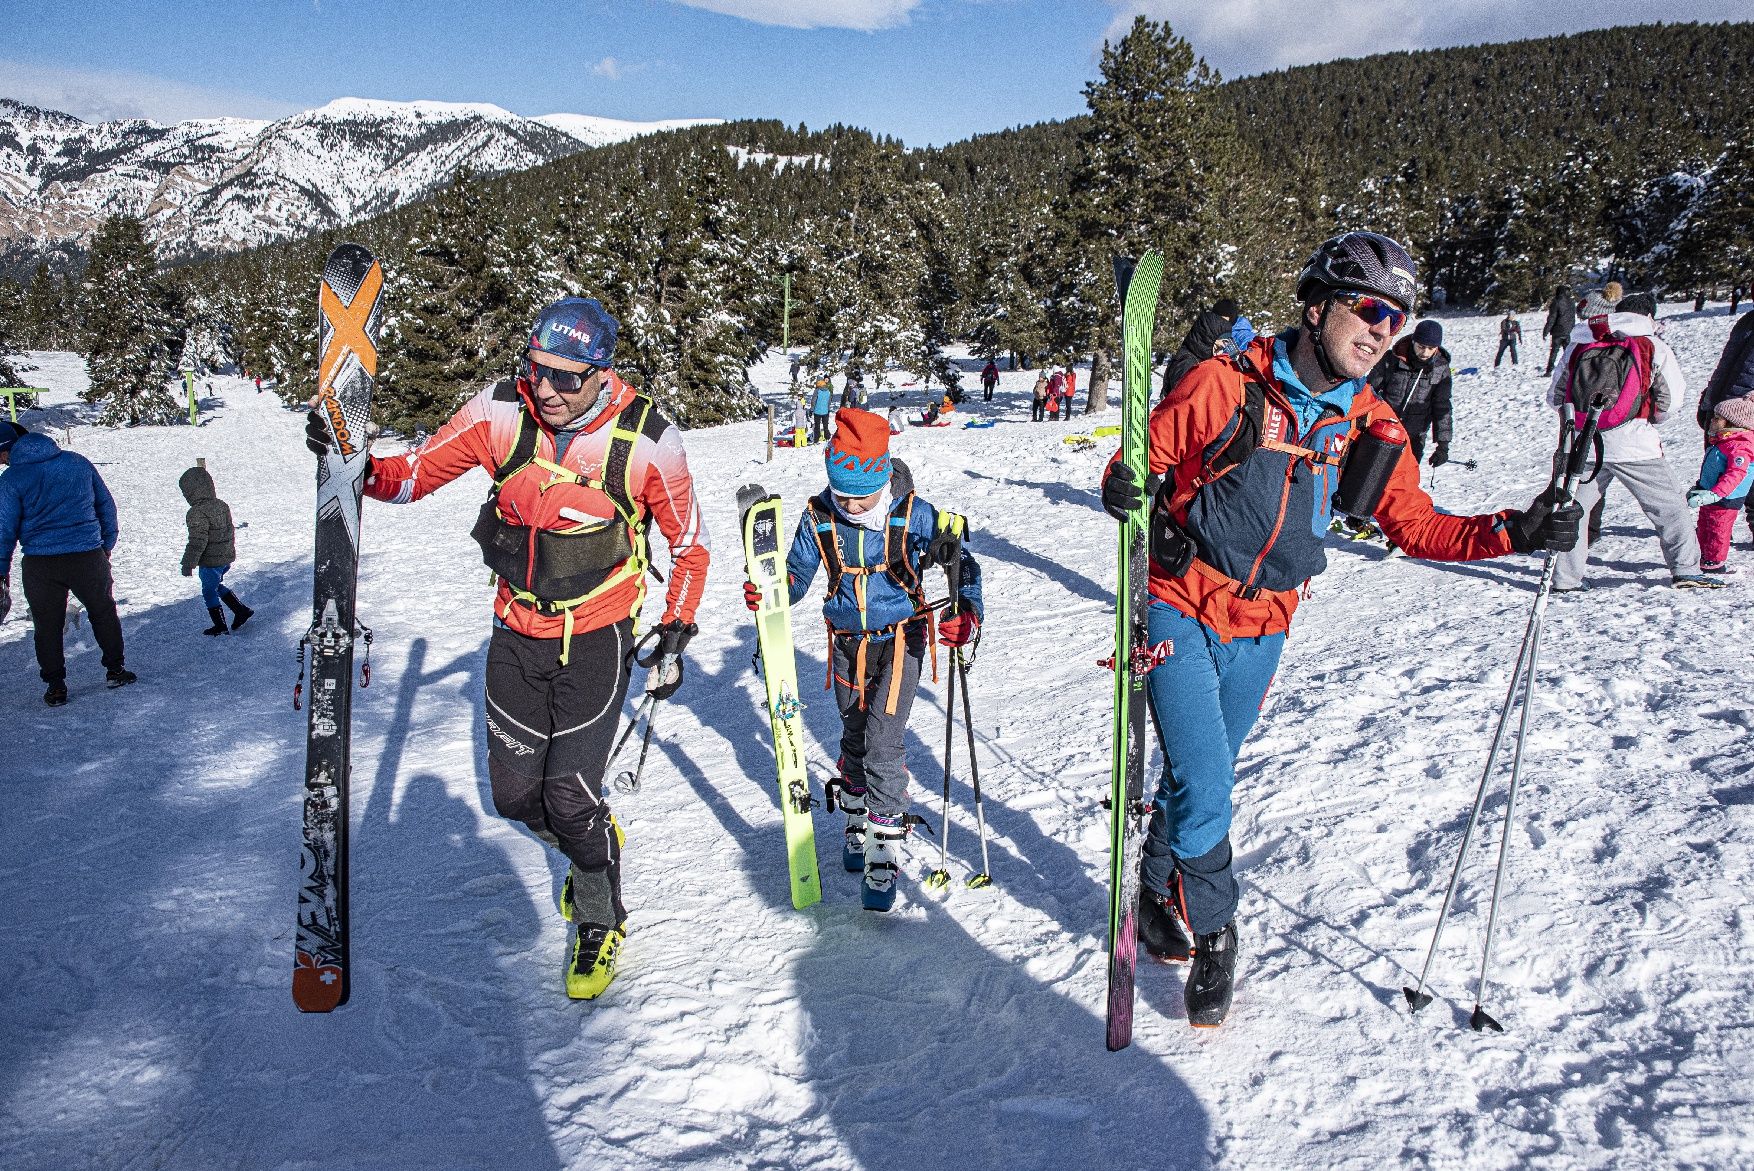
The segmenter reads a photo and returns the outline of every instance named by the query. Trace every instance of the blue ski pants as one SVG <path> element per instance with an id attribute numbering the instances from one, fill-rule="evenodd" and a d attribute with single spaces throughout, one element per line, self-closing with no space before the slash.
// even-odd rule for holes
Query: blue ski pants
<path id="1" fill-rule="evenodd" d="M 221 606 L 223 597 L 231 593 L 222 583 L 224 575 L 230 569 L 230 565 L 217 567 L 199 566 L 196 570 L 204 603 L 209 609 Z"/>
<path id="2" fill-rule="evenodd" d="M 1262 707 L 1285 644 L 1284 633 L 1222 642 L 1214 630 L 1162 603 L 1150 603 L 1147 630 L 1153 646 L 1170 639 L 1174 651 L 1148 675 L 1148 691 L 1166 767 L 1157 788 L 1144 847 L 1142 885 L 1159 895 L 1176 899 L 1196 935 L 1217 932 L 1235 916 L 1239 892 L 1233 870 L 1229 838 L 1235 760 Z"/>

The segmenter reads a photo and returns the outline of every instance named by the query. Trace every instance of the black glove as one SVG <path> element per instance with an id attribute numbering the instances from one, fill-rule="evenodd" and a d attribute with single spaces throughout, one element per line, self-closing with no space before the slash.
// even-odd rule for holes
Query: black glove
<path id="1" fill-rule="evenodd" d="M 1550 488 L 1532 501 L 1528 509 L 1511 515 L 1506 521 L 1506 530 L 1514 550 L 1519 553 L 1552 552 L 1569 552 L 1576 547 L 1584 511 L 1575 501 L 1568 501 L 1557 509 L 1552 505 L 1558 489 Z"/>
<path id="2" fill-rule="evenodd" d="M 1439 443 L 1434 446 L 1428 463 L 1433 468 L 1441 467 L 1449 461 L 1449 456 L 1447 444 Z"/>
<path id="3" fill-rule="evenodd" d="M 182 576 L 189 577 L 193 576 L 193 568 L 186 565 L 182 567 L 181 572 Z"/>
<path id="4" fill-rule="evenodd" d="M 1102 482 L 1101 497 L 1104 510 L 1118 522 L 1123 522 L 1144 504 L 1144 492 L 1130 467 L 1118 460 L 1110 464 Z"/>
<path id="5" fill-rule="evenodd" d="M 319 410 L 313 409 L 307 415 L 307 422 L 305 430 L 305 440 L 307 448 L 314 454 L 321 456 L 329 454 L 332 449 L 331 434 L 328 420 Z"/>
<path id="6" fill-rule="evenodd" d="M 656 700 L 667 700 L 680 688 L 683 677 L 682 651 L 697 631 L 697 624 L 672 621 L 655 628 L 658 638 L 657 646 L 650 656 L 639 660 L 649 671 L 647 692 Z"/>

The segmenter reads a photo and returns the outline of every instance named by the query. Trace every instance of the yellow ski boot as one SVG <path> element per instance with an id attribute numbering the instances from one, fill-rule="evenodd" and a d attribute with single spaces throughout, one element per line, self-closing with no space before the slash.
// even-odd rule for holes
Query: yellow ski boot
<path id="1" fill-rule="evenodd" d="M 593 1000 L 606 991 L 616 974 L 620 950 L 625 938 L 625 923 L 613 928 L 590 924 L 580 924 L 576 931 L 574 947 L 566 975 L 566 992 L 571 999 Z"/>

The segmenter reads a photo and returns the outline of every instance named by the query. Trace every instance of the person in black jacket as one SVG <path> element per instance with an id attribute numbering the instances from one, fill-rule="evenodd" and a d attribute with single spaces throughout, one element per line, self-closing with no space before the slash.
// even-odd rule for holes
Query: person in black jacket
<path id="1" fill-rule="evenodd" d="M 1547 316 L 1541 336 L 1548 339 L 1550 348 L 1544 376 L 1550 377 L 1556 360 L 1564 350 L 1576 322 L 1576 308 L 1575 295 L 1569 286 L 1562 284 L 1557 286 L 1553 300 L 1549 303 Z"/>
<path id="2" fill-rule="evenodd" d="M 1702 391 L 1695 418 L 1703 430 L 1708 427 L 1717 406 L 1728 399 L 1744 397 L 1754 401 L 1754 309 L 1740 317 L 1733 327 L 1717 365 Z M 1754 530 L 1754 494 L 1750 494 L 1745 514 L 1750 528 Z"/>
<path id="3" fill-rule="evenodd" d="M 1500 342 L 1494 363 L 1495 369 L 1499 366 L 1506 351 L 1508 351 L 1514 368 L 1518 363 L 1518 346 L 1522 338 L 1520 324 L 1508 310 L 1500 325 Z"/>
<path id="4" fill-rule="evenodd" d="M 1423 458 L 1426 435 L 1429 431 L 1434 444 L 1430 461 L 1432 468 L 1447 463 L 1452 426 L 1451 388 L 1451 356 L 1442 346 L 1443 334 L 1441 322 L 1428 319 L 1420 322 L 1411 336 L 1395 344 L 1373 370 L 1368 380 L 1378 396 L 1398 413 L 1409 434 L 1409 440 L 1416 462 Z"/>
<path id="5" fill-rule="evenodd" d="M 1186 335 L 1180 349 L 1174 354 L 1165 369 L 1162 384 L 1162 393 L 1165 398 L 1179 381 L 1197 364 L 1214 356 L 1218 342 L 1229 337 L 1240 312 L 1237 302 L 1230 298 L 1222 298 L 1197 318 Z"/>

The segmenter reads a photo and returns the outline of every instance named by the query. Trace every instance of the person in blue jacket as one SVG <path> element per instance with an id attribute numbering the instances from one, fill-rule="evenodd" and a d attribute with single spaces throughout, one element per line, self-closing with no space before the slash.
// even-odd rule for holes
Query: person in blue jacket
<path id="1" fill-rule="evenodd" d="M 833 390 L 831 381 L 826 373 L 819 373 L 814 380 L 811 392 L 812 431 L 808 442 L 814 444 L 826 438 L 828 429 L 828 422 L 833 406 Z"/>
<path id="2" fill-rule="evenodd" d="M 21 573 L 24 594 L 33 620 L 36 655 L 42 679 L 48 684 L 43 700 L 54 707 L 68 700 L 63 642 L 67 600 L 70 592 L 85 608 L 112 688 L 136 682 L 136 675 L 124 666 L 124 642 L 113 594 L 109 555 L 119 537 L 115 501 L 94 466 L 81 455 L 61 450 L 49 437 L 9 424 L 0 433 L 0 464 L 8 468 L 0 478 L 0 612 L 10 605 L 9 580 L 14 545 L 22 546 Z"/>
<path id="3" fill-rule="evenodd" d="M 959 584 L 949 615 L 936 623 L 936 636 L 946 646 L 959 647 L 976 640 L 982 611 L 979 567 L 963 541 L 961 519 L 941 512 L 915 493 L 906 467 L 887 453 L 890 430 L 884 417 L 865 410 L 841 408 L 826 455 L 828 488 L 808 503 L 787 558 L 789 605 L 796 606 L 805 596 L 820 566 L 827 574 L 824 614 L 829 630 L 831 679 L 842 720 L 840 779 L 831 783 L 848 818 L 843 862 L 848 872 L 863 872 L 862 906 L 884 912 L 893 907 L 904 839 L 916 819 L 909 815 L 904 736 L 934 618 L 921 581 L 927 567 L 957 565 Z M 746 601 L 753 611 L 762 597 L 754 583 L 745 583 Z"/>

